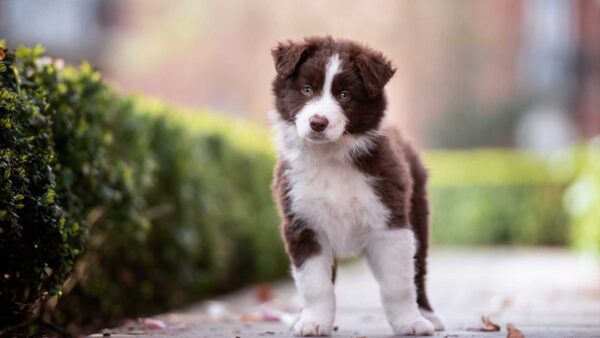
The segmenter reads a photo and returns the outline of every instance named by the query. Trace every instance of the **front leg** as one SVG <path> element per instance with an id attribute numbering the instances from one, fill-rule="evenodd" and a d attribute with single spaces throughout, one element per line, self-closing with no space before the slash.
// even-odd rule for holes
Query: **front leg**
<path id="1" fill-rule="evenodd" d="M 372 271 L 380 286 L 380 291 L 386 316 L 396 335 L 432 335 L 434 331 L 433 325 L 420 314 L 417 303 L 417 297 L 415 283 L 414 258 L 416 246 L 414 235 L 412 230 L 404 228 L 396 228 L 377 232 L 370 240 L 366 249 L 366 256 Z"/>
<path id="2" fill-rule="evenodd" d="M 302 310 L 298 321 L 293 325 L 292 330 L 293 334 L 299 336 L 326 336 L 331 334 L 332 330 L 335 312 L 335 299 L 332 278 L 332 267 L 334 263 L 332 255 L 322 251 L 321 253 L 308 259 L 299 267 L 294 266 L 292 271 L 296 285 L 302 300 Z"/>
<path id="3" fill-rule="evenodd" d="M 299 318 L 292 327 L 293 334 L 297 336 L 325 336 L 330 335 L 332 331 L 335 312 L 335 299 L 333 285 L 333 267 L 335 263 L 332 250 L 326 241 L 317 239 L 317 234 L 302 222 L 297 220 L 284 227 L 284 236 L 286 243 L 286 247 L 292 261 L 292 272 L 296 286 L 302 301 L 302 308 Z"/>

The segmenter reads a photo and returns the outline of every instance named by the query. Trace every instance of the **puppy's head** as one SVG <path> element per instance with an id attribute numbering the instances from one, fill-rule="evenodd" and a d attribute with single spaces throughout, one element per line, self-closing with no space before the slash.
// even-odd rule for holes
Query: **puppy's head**
<path id="1" fill-rule="evenodd" d="M 383 88 L 395 72 L 390 62 L 380 53 L 369 48 L 347 40 L 336 40 L 330 37 L 311 37 L 299 42 L 290 41 L 278 44 L 272 51 L 277 75 L 273 83 L 273 90 L 276 100 L 276 108 L 283 122 L 294 126 L 298 136 L 312 143 L 327 143 L 336 141 L 345 134 L 356 136 L 377 129 L 382 119 L 386 104 Z"/>

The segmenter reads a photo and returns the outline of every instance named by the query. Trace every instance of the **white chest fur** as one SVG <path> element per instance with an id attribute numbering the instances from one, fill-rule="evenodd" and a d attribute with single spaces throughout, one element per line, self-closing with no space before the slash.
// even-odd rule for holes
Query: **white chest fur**
<path id="1" fill-rule="evenodd" d="M 369 178 L 345 160 L 340 158 L 325 158 L 311 154 L 299 154 L 290 165 L 286 176 L 291 186 L 290 195 L 292 209 L 296 215 L 306 220 L 309 225 L 319 234 L 322 240 L 327 240 L 333 249 L 336 256 L 344 256 L 360 252 L 364 247 L 367 237 L 373 230 L 385 228 L 390 211 L 385 207 L 369 182 L 373 178 Z"/>

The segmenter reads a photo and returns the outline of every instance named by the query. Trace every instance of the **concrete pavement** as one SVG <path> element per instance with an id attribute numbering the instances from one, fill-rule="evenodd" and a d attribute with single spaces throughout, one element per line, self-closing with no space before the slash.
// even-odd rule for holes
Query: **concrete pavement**
<path id="1" fill-rule="evenodd" d="M 431 302 L 438 314 L 445 318 L 447 331 L 436 333 L 436 337 L 458 338 L 467 337 L 507 337 L 506 325 L 511 322 L 527 337 L 600 337 L 600 263 L 595 259 L 578 255 L 562 249 L 438 249 L 431 252 L 428 284 Z M 101 332 L 93 336 L 132 337 L 290 337 L 287 325 L 274 319 L 291 320 L 285 313 L 294 313 L 299 308 L 292 281 L 286 280 L 258 290 L 252 287 L 155 318 L 167 324 L 165 328 L 151 328 L 158 325 L 137 323 Z M 363 260 L 345 264 L 340 267 L 336 284 L 337 308 L 334 337 L 391 337 L 392 333 L 384 317 L 376 284 Z M 474 332 L 467 329 L 481 327 L 480 318 L 483 314 L 502 327 L 500 332 Z M 259 306 L 260 299 L 269 301 Z"/>

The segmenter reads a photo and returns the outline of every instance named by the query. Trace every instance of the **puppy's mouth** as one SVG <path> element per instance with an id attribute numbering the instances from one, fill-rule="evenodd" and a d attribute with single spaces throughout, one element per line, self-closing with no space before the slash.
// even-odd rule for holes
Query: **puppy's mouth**
<path id="1" fill-rule="evenodd" d="M 323 132 L 319 132 L 311 131 L 305 138 L 309 141 L 313 143 L 325 143 L 331 141 Z"/>

